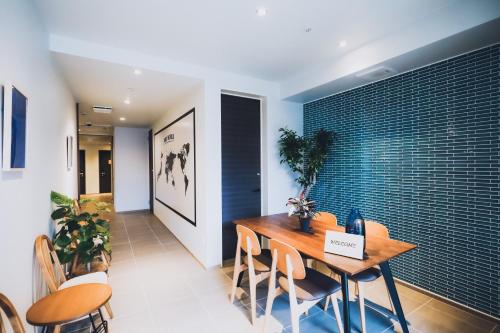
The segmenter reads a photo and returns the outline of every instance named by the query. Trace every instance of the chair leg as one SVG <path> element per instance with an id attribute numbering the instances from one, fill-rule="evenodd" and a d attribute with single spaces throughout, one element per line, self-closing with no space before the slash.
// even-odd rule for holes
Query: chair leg
<path id="1" fill-rule="evenodd" d="M 331 298 L 332 303 L 333 307 L 333 311 L 337 322 L 337 325 L 339 333 L 343 333 L 343 326 L 339 308 L 338 304 L 337 297 L 334 297 L 334 295 L 330 295 L 329 298 Z"/>
<path id="2" fill-rule="evenodd" d="M 236 293 L 239 276 L 241 272 L 240 267 L 235 265 L 234 269 L 232 285 L 230 300 L 231 304 L 234 302 L 235 295 Z"/>
<path id="3" fill-rule="evenodd" d="M 256 284 L 257 284 L 256 280 L 255 273 L 253 269 L 249 269 L 249 277 L 250 291 L 251 305 L 251 309 L 252 325 L 255 325 L 256 321 Z"/>
<path id="4" fill-rule="evenodd" d="M 113 319 L 114 317 L 114 315 L 110 305 L 108 301 L 104 306 L 105 306 L 107 312 L 110 319 Z"/>
<path id="5" fill-rule="evenodd" d="M 292 332 L 295 333 L 299 333 L 299 321 L 300 313 L 299 313 L 296 299 L 292 300 L 290 300 L 291 318 L 292 324 Z"/>
<path id="6" fill-rule="evenodd" d="M 356 285 L 357 285 L 358 293 L 359 306 L 361 323 L 362 333 L 366 333 L 366 322 L 365 311 L 364 292 L 364 284 L 360 282 L 357 282 Z"/>
<path id="7" fill-rule="evenodd" d="M 325 301 L 324 310 L 326 312 L 328 308 L 329 304 L 329 303 L 331 296 L 327 296 Z M 333 303 L 333 300 L 332 301 Z"/>

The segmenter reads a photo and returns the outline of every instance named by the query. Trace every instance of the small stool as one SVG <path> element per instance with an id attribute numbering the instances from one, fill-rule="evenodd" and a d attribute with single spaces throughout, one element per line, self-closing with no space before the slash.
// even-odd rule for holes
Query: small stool
<path id="1" fill-rule="evenodd" d="M 111 286 L 104 284 L 94 284 L 84 284 L 71 287 L 55 292 L 39 300 L 30 307 L 26 315 L 26 320 L 30 325 L 43 327 L 42 333 L 47 332 L 49 327 L 64 324 L 70 322 L 88 315 L 92 325 L 93 333 L 108 332 L 108 325 L 101 312 L 100 308 L 110 300 L 112 293 Z M 94 311 L 98 311 L 101 321 L 97 327 L 92 314 Z"/>

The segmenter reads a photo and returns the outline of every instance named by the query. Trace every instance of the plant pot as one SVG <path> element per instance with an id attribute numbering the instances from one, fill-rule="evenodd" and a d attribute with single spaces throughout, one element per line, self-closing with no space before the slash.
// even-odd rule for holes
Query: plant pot
<path id="1" fill-rule="evenodd" d="M 299 217 L 300 229 L 300 231 L 310 233 L 312 228 L 310 226 L 311 218 L 309 217 L 305 218 Z"/>

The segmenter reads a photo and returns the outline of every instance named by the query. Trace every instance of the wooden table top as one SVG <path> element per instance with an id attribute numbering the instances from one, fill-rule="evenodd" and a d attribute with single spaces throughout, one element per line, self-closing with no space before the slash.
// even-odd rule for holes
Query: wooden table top
<path id="1" fill-rule="evenodd" d="M 267 238 L 280 240 L 292 246 L 302 253 L 312 258 L 322 262 L 332 267 L 341 272 L 353 275 L 412 250 L 416 248 L 416 245 L 392 239 L 387 239 L 375 237 L 367 237 L 365 253 L 369 256 L 363 260 L 356 259 L 324 252 L 325 235 L 326 231 L 335 231 L 344 232 L 345 228 L 341 226 L 334 226 L 325 222 L 313 220 L 310 222 L 315 234 L 309 234 L 298 231 L 299 225 L 298 219 L 294 216 L 290 217 L 286 213 L 245 219 L 234 220 L 234 223 L 242 225 Z"/>
<path id="2" fill-rule="evenodd" d="M 35 326 L 52 326 L 62 324 L 86 316 L 100 308 L 111 298 L 112 290 L 110 286 L 105 284 L 94 284 L 84 284 L 75 286 L 60 290 L 41 299 L 32 305 L 27 312 L 26 317 L 28 323 Z"/>

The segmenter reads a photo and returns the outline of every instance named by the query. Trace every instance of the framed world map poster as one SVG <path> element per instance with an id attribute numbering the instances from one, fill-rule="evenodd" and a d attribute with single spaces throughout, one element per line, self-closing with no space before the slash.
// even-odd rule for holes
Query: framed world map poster
<path id="1" fill-rule="evenodd" d="M 192 224 L 196 226 L 196 191 L 195 158 L 195 109 L 193 109 L 183 115 L 162 129 L 155 133 L 154 138 L 154 151 L 155 197 L 157 201 L 161 203 Z"/>

